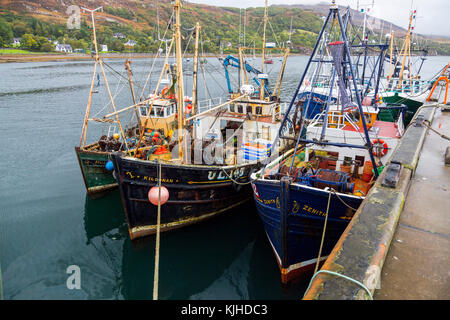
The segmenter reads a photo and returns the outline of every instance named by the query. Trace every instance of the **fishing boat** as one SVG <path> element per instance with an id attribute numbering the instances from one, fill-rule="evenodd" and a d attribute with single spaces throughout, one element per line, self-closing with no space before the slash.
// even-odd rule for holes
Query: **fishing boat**
<path id="1" fill-rule="evenodd" d="M 326 109 L 317 114 L 307 123 L 304 118 L 296 131 L 295 147 L 275 158 L 265 167 L 251 176 L 254 198 L 258 213 L 263 223 L 269 243 L 273 251 L 280 269 L 282 283 L 288 283 L 308 274 L 308 272 L 319 266 L 327 257 L 380 173 L 398 142 L 402 134 L 396 123 L 377 120 L 379 109 L 371 106 L 363 106 L 359 89 L 354 76 L 348 41 L 343 21 L 338 7 L 333 1 L 309 60 L 286 113 L 274 144 L 280 139 L 292 139 L 285 135 L 287 124 L 294 122 L 294 118 L 299 116 L 299 110 L 293 107 L 306 75 L 312 64 L 316 52 L 328 26 L 337 26 L 333 34 L 340 35 L 338 39 L 328 38 L 326 45 L 332 56 L 331 89 L 336 78 L 340 92 L 340 99 L 338 103 L 331 102 L 331 91 L 326 101 Z M 350 70 L 352 77 L 351 88 L 344 85 L 344 68 Z"/>
<path id="2" fill-rule="evenodd" d="M 394 35 L 391 31 L 390 40 L 389 71 L 384 84 L 385 90 L 381 92 L 382 99 L 388 103 L 400 103 L 407 106 L 407 111 L 405 121 L 407 126 L 418 109 L 422 106 L 436 78 L 435 76 L 430 79 L 421 79 L 420 72 L 425 59 L 422 56 L 420 65 L 417 70 L 413 70 L 414 63 L 411 54 L 411 40 L 414 28 L 413 23 L 416 19 L 416 10 L 411 10 L 409 17 L 409 22 L 407 32 L 399 54 L 396 56 L 394 52 Z M 424 54 L 427 55 L 427 50 L 423 50 Z"/>
<path id="3" fill-rule="evenodd" d="M 103 135 L 98 141 L 87 145 L 85 144 L 88 124 L 91 121 L 95 121 L 110 124 L 115 120 L 109 120 L 105 121 L 98 118 L 90 117 L 91 105 L 93 94 L 99 92 L 95 87 L 95 81 L 99 86 L 100 77 L 97 73 L 97 67 L 100 66 L 102 72 L 107 86 L 108 93 L 111 93 L 106 77 L 102 60 L 98 54 L 94 13 L 103 7 L 100 7 L 94 10 L 83 8 L 86 11 L 90 11 L 93 28 L 93 39 L 95 51 L 95 61 L 87 108 L 85 114 L 80 142 L 79 146 L 75 147 L 75 150 L 81 170 L 87 193 L 91 196 L 96 196 L 118 186 L 112 174 L 111 169 L 107 170 L 106 165 L 110 152 L 116 150 L 123 148 L 123 144 L 120 140 L 120 134 L 114 131 L 109 130 L 107 135 Z M 117 117 L 116 122 L 119 126 L 122 133 L 124 128 L 120 125 L 120 121 Z M 114 108 L 115 104 L 111 101 Z"/>
<path id="4" fill-rule="evenodd" d="M 354 63 L 354 71 L 357 84 L 364 105 L 380 106 L 380 111 L 379 116 L 388 121 L 393 121 L 397 118 L 401 105 L 387 102 L 380 99 L 380 93 L 382 89 L 380 82 L 384 69 L 384 62 L 386 58 L 386 51 L 390 44 L 381 41 L 377 42 L 372 38 L 370 42 L 366 29 L 367 20 L 365 16 L 363 24 L 359 29 L 363 29 L 361 37 L 358 33 L 353 35 L 352 40 L 349 45 Z M 298 103 L 304 111 L 308 109 L 308 113 L 303 112 L 303 118 L 310 119 L 323 111 L 327 103 L 328 96 L 331 96 L 331 102 L 335 103 L 339 97 L 340 92 L 337 82 L 333 82 L 333 86 L 331 86 L 332 80 L 331 63 L 332 59 L 326 47 L 326 41 L 322 41 L 319 45 L 314 59 L 317 63 L 306 76 L 299 93 L 298 99 Z M 343 21 L 349 32 L 359 28 L 353 22 L 351 12 L 348 7 L 342 16 Z M 351 79 L 349 70 L 344 70 L 345 75 L 344 80 L 347 84 Z M 389 115 L 385 115 L 387 108 Z"/>
<path id="5" fill-rule="evenodd" d="M 243 84 L 239 90 L 225 101 L 216 105 L 203 105 L 197 101 L 197 76 L 198 50 L 194 54 L 193 91 L 191 107 L 184 100 L 184 85 L 181 42 L 180 0 L 174 3 L 176 21 L 174 34 L 176 63 L 175 95 L 177 118 L 177 124 L 167 148 L 160 153 L 149 156 L 149 151 L 141 153 L 139 142 L 134 156 L 121 152 L 112 153 L 111 156 L 127 220 L 130 238 L 134 239 L 155 233 L 157 228 L 157 207 L 151 193 L 156 183 L 160 182 L 164 191 L 165 201 L 161 208 L 160 232 L 182 227 L 205 220 L 239 205 L 251 199 L 252 195 L 249 179 L 250 175 L 261 167 L 263 160 L 267 158 L 267 150 L 273 146 L 267 144 L 272 138 L 261 133 L 271 134 L 274 125 L 277 132 L 282 118 L 278 100 L 273 102 L 264 92 L 266 76 L 260 77 L 260 86 L 257 97 L 249 84 Z M 146 113 L 148 122 L 154 118 L 151 111 Z M 196 40 L 197 44 L 200 27 L 197 23 Z M 242 80 L 246 72 L 241 68 Z M 269 129 L 264 131 L 264 125 Z"/>
<path id="6" fill-rule="evenodd" d="M 164 117 L 169 126 L 175 117 L 174 106 L 174 101 L 171 96 L 172 88 L 166 87 L 166 92 L 155 93 L 143 99 L 142 95 L 138 102 L 135 93 L 130 62 L 127 58 L 125 68 L 128 74 L 127 82 L 130 88 L 133 104 L 120 110 L 116 109 L 115 97 L 112 92 L 107 79 L 104 66 L 118 73 L 98 55 L 94 14 L 100 7 L 94 10 L 82 8 L 91 13 L 93 29 L 93 41 L 95 50 L 94 61 L 94 68 L 87 106 L 83 123 L 82 131 L 79 145 L 75 149 L 87 192 L 90 197 L 96 198 L 117 187 L 117 182 L 113 175 L 113 165 L 109 158 L 112 151 L 125 151 L 131 155 L 135 152 L 134 147 L 142 129 L 146 132 L 161 129 L 160 127 L 153 128 L 153 123 L 145 122 L 143 113 L 150 102 L 155 105 L 156 117 Z M 100 116 L 99 113 L 92 115 L 92 102 L 94 94 L 99 94 L 100 76 L 97 72 L 99 66 L 101 71 L 108 95 L 108 101 L 102 109 L 110 108 L 111 113 Z M 97 141 L 86 145 L 88 124 L 92 122 L 100 123 L 106 129 Z M 123 126 L 120 118 L 120 114 L 127 114 L 127 112 L 134 113 L 132 117 L 135 121 L 130 120 L 127 126 Z M 150 139 L 142 141 L 145 150 L 152 147 L 155 143 Z M 168 126 L 163 128 L 162 133 L 168 136 Z M 164 79 L 170 85 L 170 79 Z"/>

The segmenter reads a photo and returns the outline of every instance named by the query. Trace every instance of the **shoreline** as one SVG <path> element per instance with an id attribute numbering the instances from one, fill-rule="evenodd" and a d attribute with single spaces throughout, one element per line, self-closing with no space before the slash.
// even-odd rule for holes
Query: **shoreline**
<path id="1" fill-rule="evenodd" d="M 60 61 L 93 60 L 94 58 L 88 54 L 69 54 L 47 53 L 40 54 L 0 54 L 0 63 L 14 63 L 37 62 Z M 104 59 L 134 59 L 153 58 L 157 55 L 154 53 L 106 53 L 99 55 Z M 210 53 L 205 53 L 205 58 L 220 58 L 220 54 Z M 290 53 L 289 56 L 307 56 L 306 54 L 298 53 Z M 186 54 L 184 58 L 193 58 L 193 54 Z M 282 58 L 284 55 L 273 55 L 272 58 Z M 221 56 L 224 57 L 231 53 L 226 53 Z M 428 55 L 431 56 L 440 56 L 438 55 Z M 164 56 L 160 55 L 160 59 Z"/>
<path id="2" fill-rule="evenodd" d="M 43 54 L 0 54 L 0 63 L 34 62 L 58 61 L 75 60 L 91 60 L 95 59 L 88 54 L 57 54 L 45 53 Z M 149 58 L 153 58 L 157 55 L 154 53 L 106 53 L 99 56 L 105 59 L 128 59 Z M 205 57 L 209 58 L 214 57 L 218 58 L 221 56 L 218 54 L 210 53 L 206 53 Z M 304 54 L 296 53 L 294 54 L 290 54 L 290 56 L 304 56 Z M 185 57 L 188 58 L 193 58 L 193 54 L 186 54 Z M 283 56 L 274 55 L 273 58 L 280 58 Z M 223 55 L 225 56 L 229 54 L 228 53 Z"/>

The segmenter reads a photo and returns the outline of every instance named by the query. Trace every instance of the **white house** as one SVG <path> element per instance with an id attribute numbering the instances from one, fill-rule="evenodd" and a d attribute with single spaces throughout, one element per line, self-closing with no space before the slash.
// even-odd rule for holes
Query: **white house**
<path id="1" fill-rule="evenodd" d="M 55 51 L 68 53 L 72 53 L 73 51 L 72 47 L 70 46 L 72 45 L 66 44 L 57 44 L 55 47 Z"/>
<path id="2" fill-rule="evenodd" d="M 126 36 L 124 34 L 120 33 L 114 33 L 113 37 L 116 38 L 125 39 Z"/>
<path id="3" fill-rule="evenodd" d="M 21 37 L 20 39 L 20 37 L 18 38 L 13 38 L 13 45 L 14 47 L 19 46 L 20 46 Z"/>
<path id="4" fill-rule="evenodd" d="M 101 44 L 100 47 L 101 48 L 100 51 L 107 52 L 108 50 L 108 49 L 107 45 L 103 44 Z"/>
<path id="5" fill-rule="evenodd" d="M 131 40 L 131 39 L 129 40 L 123 45 L 133 47 L 136 45 L 136 41 L 135 40 Z"/>

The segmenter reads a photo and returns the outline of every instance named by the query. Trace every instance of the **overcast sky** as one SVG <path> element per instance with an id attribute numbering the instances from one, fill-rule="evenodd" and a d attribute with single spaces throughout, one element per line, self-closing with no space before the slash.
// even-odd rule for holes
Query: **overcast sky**
<path id="1" fill-rule="evenodd" d="M 440 35 L 450 36 L 450 0 L 375 0 L 373 9 L 370 11 L 373 16 L 389 21 L 406 29 L 408 25 L 409 13 L 412 5 L 413 9 L 417 9 L 417 18 L 415 32 L 423 34 Z M 190 0 L 187 2 L 192 2 L 220 6 L 227 6 L 243 8 L 248 7 L 260 7 L 264 6 L 264 0 Z M 315 4 L 321 2 L 331 3 L 331 0 L 324 1 L 316 0 L 268 0 L 269 6 L 275 4 Z M 350 5 L 351 8 L 356 9 L 358 0 L 336 0 L 337 4 L 346 6 Z M 359 4 L 371 4 L 373 0 L 360 0 Z"/>

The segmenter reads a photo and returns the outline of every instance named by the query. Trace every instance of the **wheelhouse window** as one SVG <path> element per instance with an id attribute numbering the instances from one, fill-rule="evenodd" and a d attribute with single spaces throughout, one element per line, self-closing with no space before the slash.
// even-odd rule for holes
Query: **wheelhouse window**
<path id="1" fill-rule="evenodd" d="M 257 115 L 261 115 L 262 113 L 262 107 L 260 106 L 256 106 L 255 108 L 255 112 Z"/>
<path id="2" fill-rule="evenodd" d="M 229 111 L 231 112 L 235 112 L 235 105 L 234 104 L 230 104 L 229 107 Z"/>
<path id="3" fill-rule="evenodd" d="M 246 113 L 250 113 L 251 115 L 252 111 L 252 106 L 247 106 L 246 109 Z"/>
<path id="4" fill-rule="evenodd" d="M 239 113 L 243 113 L 243 106 L 242 105 L 238 105 L 237 108 L 237 112 Z"/>

